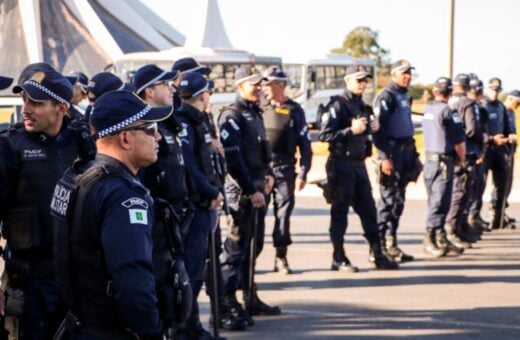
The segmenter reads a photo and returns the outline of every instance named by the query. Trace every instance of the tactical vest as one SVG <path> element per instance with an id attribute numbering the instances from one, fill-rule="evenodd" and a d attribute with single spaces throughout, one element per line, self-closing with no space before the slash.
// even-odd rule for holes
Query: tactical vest
<path id="1" fill-rule="evenodd" d="M 274 107 L 270 105 L 263 107 L 264 110 L 263 117 L 266 132 L 266 136 L 272 147 L 274 161 L 293 161 L 295 156 L 297 144 L 297 136 L 294 130 L 294 122 L 292 118 L 292 113 L 295 108 L 296 107 L 289 102 L 279 107 Z"/>
<path id="2" fill-rule="evenodd" d="M 221 172 L 218 153 L 213 146 L 211 132 L 209 128 L 204 121 L 196 125 L 197 139 L 197 146 L 195 150 L 198 168 L 202 170 L 204 174 L 210 183 L 220 189 L 222 188 L 223 184 L 220 179 L 225 175 Z"/>
<path id="3" fill-rule="evenodd" d="M 471 107 L 473 107 L 475 115 L 475 122 L 477 130 L 481 131 L 480 126 L 480 112 L 478 106 L 475 101 L 465 96 L 453 96 L 449 104 L 451 108 L 458 111 L 461 116 L 461 118 L 464 129 L 466 129 L 465 118 L 466 110 Z M 477 157 L 481 154 L 483 147 L 482 142 L 476 138 L 470 138 L 466 135 L 465 141 L 466 143 L 466 154 L 473 157 Z"/>
<path id="4" fill-rule="evenodd" d="M 426 105 L 422 121 L 422 125 L 424 137 L 424 143 L 426 152 L 448 154 L 453 152 L 453 145 L 449 145 L 448 139 L 446 133 L 446 129 L 443 124 L 443 120 L 442 113 L 449 107 L 447 103 L 439 102 L 434 102 L 434 103 Z"/>
<path id="5" fill-rule="evenodd" d="M 336 158 L 342 158 L 354 160 L 364 160 L 368 155 L 369 151 L 371 151 L 371 143 L 369 139 L 369 132 L 367 128 L 366 133 L 355 135 L 350 135 L 344 139 L 332 142 L 329 145 L 329 152 Z M 370 113 L 367 109 L 367 107 L 361 100 L 360 102 L 361 106 L 356 104 L 353 100 L 348 100 L 344 95 L 340 95 L 336 96 L 332 96 L 329 106 L 338 101 L 341 108 L 341 111 L 342 119 L 345 123 L 344 126 L 338 126 L 338 129 L 342 129 L 350 126 L 352 119 L 364 117 L 369 121 L 370 119 Z"/>
<path id="6" fill-rule="evenodd" d="M 117 176 L 126 180 L 131 186 L 136 182 L 119 167 L 111 164 L 95 165 L 91 167 L 87 164 L 78 162 L 65 173 L 56 186 L 53 196 L 51 207 L 56 233 L 56 242 L 54 248 L 54 263 L 56 270 L 56 281 L 68 307 L 84 324 L 109 329 L 119 329 L 125 326 L 116 305 L 112 277 L 108 271 L 101 241 L 101 223 L 93 218 L 90 203 L 93 199 L 88 193 L 109 176 Z M 180 246 L 180 236 L 177 236 L 177 244 L 173 246 L 171 237 L 166 230 L 168 222 L 166 218 L 155 218 L 152 229 L 153 251 L 153 273 L 155 280 L 160 312 L 163 322 L 171 322 L 173 318 L 173 291 L 169 276 L 173 261 L 172 251 Z M 152 199 L 148 198 L 148 204 L 152 206 Z"/>
<path id="7" fill-rule="evenodd" d="M 241 152 L 244 159 L 249 170 L 254 173 L 258 173 L 265 172 L 272 160 L 272 151 L 270 143 L 266 138 L 266 133 L 262 118 L 258 113 L 245 110 L 236 103 L 224 109 L 218 121 L 226 120 L 235 112 L 239 112 L 243 119 L 244 123 L 241 127 L 242 129 L 243 139 L 241 142 Z"/>
<path id="8" fill-rule="evenodd" d="M 409 138 L 413 137 L 414 133 L 414 128 L 411 116 L 410 98 L 407 93 L 401 93 L 389 88 L 385 89 L 391 94 L 396 110 L 390 114 L 386 126 L 388 137 L 399 139 L 404 138 Z"/>
<path id="9" fill-rule="evenodd" d="M 505 133 L 505 124 L 507 117 L 506 118 L 507 113 L 505 108 L 500 102 L 496 101 L 497 102 L 489 102 L 485 105 L 488 112 L 488 121 L 487 119 L 488 134 L 491 136 Z"/>
<path id="10" fill-rule="evenodd" d="M 50 142 L 44 135 L 30 135 L 22 129 L 10 129 L 6 136 L 17 158 L 19 172 L 13 181 L 17 181 L 15 196 L 10 204 L 9 211 L 3 232 L 10 253 L 8 262 L 14 259 L 24 261 L 33 262 L 52 258 L 53 237 L 54 233 L 49 208 L 54 187 L 61 176 L 80 154 L 80 146 L 75 132 L 70 129 L 65 129 Z"/>
<path id="11" fill-rule="evenodd" d="M 190 187 L 188 183 L 188 178 L 181 147 L 181 142 L 176 133 L 168 124 L 167 122 L 159 123 L 159 130 L 162 137 L 159 150 L 158 160 L 147 169 L 146 186 L 150 189 L 152 197 L 160 197 L 175 205 L 184 202 L 187 198 L 190 192 Z"/>

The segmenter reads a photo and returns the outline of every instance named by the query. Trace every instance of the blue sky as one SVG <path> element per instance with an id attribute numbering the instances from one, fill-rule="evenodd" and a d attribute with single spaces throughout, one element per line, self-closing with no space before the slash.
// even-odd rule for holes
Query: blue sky
<path id="1" fill-rule="evenodd" d="M 391 60 L 405 58 L 416 66 L 415 82 L 431 83 L 439 76 L 448 74 L 449 0 L 325 0 L 316 1 L 290 0 L 219 0 L 220 11 L 229 37 L 234 47 L 265 55 L 276 55 L 286 59 L 295 58 L 314 58 L 324 56 L 331 48 L 339 47 L 349 31 L 358 26 L 367 26 L 379 32 L 380 45 L 390 50 Z M 508 0 L 456 0 L 455 51 L 454 73 L 465 72 L 475 72 L 486 82 L 490 77 L 497 76 L 502 78 L 505 89 L 520 88 L 520 69 L 518 65 L 520 58 L 519 36 L 520 32 L 520 1 Z M 189 40 L 201 35 L 204 19 L 206 0 L 142 0 L 168 21 Z"/>

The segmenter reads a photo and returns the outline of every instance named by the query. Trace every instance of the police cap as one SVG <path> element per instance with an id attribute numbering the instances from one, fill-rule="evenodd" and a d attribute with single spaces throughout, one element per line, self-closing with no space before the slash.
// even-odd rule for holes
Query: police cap
<path id="1" fill-rule="evenodd" d="M 264 76 L 267 80 L 266 82 L 268 83 L 274 81 L 278 81 L 287 82 L 288 78 L 286 74 L 277 66 L 271 66 L 264 72 Z"/>
<path id="2" fill-rule="evenodd" d="M 148 105 L 134 93 L 126 90 L 118 90 L 108 92 L 99 97 L 94 104 L 91 115 L 90 123 L 96 131 L 95 138 L 102 138 L 118 132 L 137 121 L 152 122 L 161 121 L 168 118 L 172 114 L 173 110 L 172 106 L 154 107 Z"/>
<path id="3" fill-rule="evenodd" d="M 513 90 L 507 94 L 509 95 L 507 96 L 514 97 L 512 98 L 516 99 L 516 101 L 520 102 L 520 91 L 518 90 Z"/>
<path id="4" fill-rule="evenodd" d="M 147 88 L 152 86 L 156 84 L 156 83 L 173 80 L 177 78 L 179 74 L 179 71 L 165 71 L 154 64 L 149 64 L 139 68 L 133 76 L 133 84 L 136 89 L 135 91 L 138 95 Z"/>
<path id="5" fill-rule="evenodd" d="M 446 77 L 439 77 L 435 82 L 433 88 L 438 91 L 442 93 L 444 93 L 448 92 L 452 90 L 452 82 L 450 78 Z"/>
<path id="6" fill-rule="evenodd" d="M 476 78 L 472 78 L 469 83 L 470 89 L 470 90 L 474 92 L 479 93 L 483 91 L 483 83 L 480 79 Z"/>
<path id="7" fill-rule="evenodd" d="M 39 63 L 33 63 L 26 66 L 22 71 L 17 81 L 17 85 L 22 85 L 26 80 L 30 79 L 33 74 L 39 71 L 55 70 L 52 66 L 46 63 L 42 62 L 37 62 Z"/>
<path id="8" fill-rule="evenodd" d="M 345 79 L 352 78 L 359 79 L 372 78 L 372 76 L 368 71 L 367 67 L 363 65 L 349 65 L 346 70 Z"/>
<path id="9" fill-rule="evenodd" d="M 235 71 L 235 85 L 238 85 L 244 83 L 258 84 L 262 81 L 267 80 L 267 78 L 262 76 L 256 69 L 253 65 L 244 65 L 240 67 Z"/>
<path id="10" fill-rule="evenodd" d="M 200 73 L 194 72 L 189 72 L 184 74 L 182 79 L 179 84 L 178 88 L 181 98 L 186 99 L 192 98 L 197 96 L 201 94 L 206 91 L 211 91 L 214 87 L 214 83 L 210 80 L 209 80 Z"/>
<path id="11" fill-rule="evenodd" d="M 413 69 L 415 69 L 416 68 L 412 66 L 409 61 L 402 59 L 400 60 L 398 60 L 391 65 L 391 73 L 395 73 L 395 72 L 399 73 L 403 73 L 409 71 Z"/>
<path id="12" fill-rule="evenodd" d="M 470 79 L 468 75 L 463 73 L 457 75 L 456 76 L 453 81 L 453 84 L 465 87 L 468 87 L 470 84 Z"/>
<path id="13" fill-rule="evenodd" d="M 89 82 L 88 87 L 88 96 L 91 101 L 94 101 L 103 94 L 107 92 L 116 90 L 120 90 L 124 89 L 124 83 L 119 77 L 112 73 L 108 72 L 100 72 L 92 77 Z"/>
<path id="14" fill-rule="evenodd" d="M 86 93 L 88 89 L 88 84 L 89 80 L 87 76 L 82 72 L 78 71 L 72 71 L 66 78 L 75 79 L 73 85 L 78 84 L 81 86 L 82 90 Z"/>
<path id="15" fill-rule="evenodd" d="M 207 67 L 201 65 L 193 58 L 189 57 L 185 57 L 180 59 L 176 61 L 172 67 L 172 71 L 175 72 L 179 72 L 182 74 L 190 72 L 195 72 L 200 73 L 207 76 L 211 73 L 211 69 Z"/>
<path id="16" fill-rule="evenodd" d="M 16 85 L 13 89 L 14 94 L 24 92 L 33 100 L 39 102 L 47 100 L 54 100 L 61 103 L 70 104 L 73 92 L 72 86 L 65 76 L 64 76 L 49 65 L 42 63 L 30 65 L 23 70 L 23 78 L 29 76 L 28 79 L 25 79 L 22 84 Z"/>
<path id="17" fill-rule="evenodd" d="M 7 88 L 12 84 L 13 80 L 13 78 L 6 77 L 2 76 L 0 76 L 0 90 L 2 90 Z"/>
<path id="18" fill-rule="evenodd" d="M 502 88 L 502 82 L 500 78 L 496 77 L 492 78 L 491 78 L 488 83 L 488 88 L 495 90 L 501 90 Z"/>

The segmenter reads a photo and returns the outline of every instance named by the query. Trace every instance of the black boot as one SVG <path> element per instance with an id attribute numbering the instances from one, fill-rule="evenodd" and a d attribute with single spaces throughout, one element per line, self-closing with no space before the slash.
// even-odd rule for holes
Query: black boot
<path id="1" fill-rule="evenodd" d="M 246 329 L 247 327 L 245 320 L 237 318 L 236 316 L 229 312 L 227 308 L 222 304 L 219 309 L 219 318 L 220 318 L 218 326 L 219 328 L 234 331 L 238 331 Z M 209 324 L 213 327 L 214 322 L 213 318 L 213 314 L 210 314 Z"/>
<path id="2" fill-rule="evenodd" d="M 447 252 L 447 248 L 439 248 L 436 243 L 435 240 L 435 234 L 434 230 L 430 229 L 428 229 L 425 234 L 424 237 L 423 243 L 424 251 L 428 254 L 435 258 L 439 258 L 445 256 Z"/>
<path id="3" fill-rule="evenodd" d="M 224 302 L 224 306 L 225 312 L 231 314 L 231 316 L 239 321 L 244 323 L 248 326 L 254 326 L 254 319 L 243 309 L 241 304 L 239 303 L 234 295 L 229 295 L 231 296 L 226 296 Z"/>
<path id="4" fill-rule="evenodd" d="M 277 247 L 276 250 L 276 254 L 274 266 L 274 272 L 279 272 L 287 275 L 293 273 L 290 267 L 289 266 L 287 258 L 287 247 Z"/>
<path id="5" fill-rule="evenodd" d="M 247 311 L 251 310 L 253 315 L 272 316 L 279 315 L 282 313 L 281 309 L 277 306 L 272 306 L 268 305 L 261 300 L 260 299 L 257 294 L 256 287 L 253 291 L 253 305 L 248 309 L 249 299 L 249 295 L 247 291 L 244 291 L 244 306 Z"/>
<path id="6" fill-rule="evenodd" d="M 438 248 L 445 250 L 445 253 L 448 254 L 457 256 L 462 254 L 464 252 L 464 248 L 460 248 L 458 247 L 447 239 L 447 235 L 445 230 L 441 228 L 437 229 L 436 228 L 435 238 L 435 242 Z"/>
<path id="7" fill-rule="evenodd" d="M 445 227 L 446 234 L 447 238 L 447 240 L 459 248 L 467 249 L 471 248 L 471 244 L 459 238 L 459 236 L 455 233 L 455 229 L 453 225 L 447 224 Z"/>
<path id="8" fill-rule="evenodd" d="M 390 235 L 386 237 L 386 253 L 393 258 L 394 261 L 400 263 L 409 262 L 414 260 L 414 257 L 405 253 L 399 248 L 397 244 L 397 240 L 396 236 Z"/>
<path id="9" fill-rule="evenodd" d="M 370 247 L 369 258 L 369 262 L 373 264 L 374 269 L 389 270 L 399 269 L 399 264 L 388 258 L 383 252 L 381 247 L 380 242 L 373 242 Z"/>
<path id="10" fill-rule="evenodd" d="M 358 267 L 352 265 L 348 258 L 347 259 L 346 255 L 342 261 L 337 261 L 333 259 L 331 267 L 332 272 L 333 271 L 344 271 L 352 273 L 360 272 L 359 271 Z"/>

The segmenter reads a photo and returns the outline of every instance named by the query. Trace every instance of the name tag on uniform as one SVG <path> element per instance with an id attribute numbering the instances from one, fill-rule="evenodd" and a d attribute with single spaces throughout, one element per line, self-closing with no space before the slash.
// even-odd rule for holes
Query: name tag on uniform
<path id="1" fill-rule="evenodd" d="M 401 100 L 401 106 L 404 107 L 409 107 L 410 105 L 409 101 L 407 100 Z"/>
<path id="2" fill-rule="evenodd" d="M 288 115 L 290 111 L 289 110 L 284 108 L 278 108 L 280 107 L 276 108 L 275 107 L 275 112 L 279 114 Z"/>
<path id="3" fill-rule="evenodd" d="M 25 149 L 22 154 L 22 158 L 24 161 L 43 160 L 47 159 L 47 155 L 43 149 Z"/>
<path id="4" fill-rule="evenodd" d="M 497 119 L 498 116 L 497 113 L 493 112 L 490 112 L 489 115 L 489 119 Z"/>

